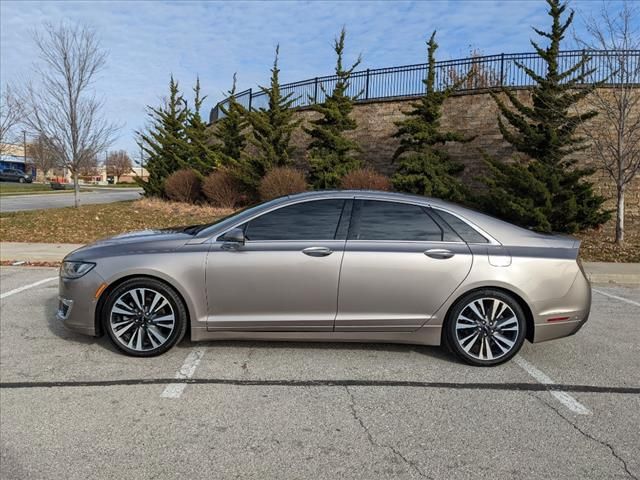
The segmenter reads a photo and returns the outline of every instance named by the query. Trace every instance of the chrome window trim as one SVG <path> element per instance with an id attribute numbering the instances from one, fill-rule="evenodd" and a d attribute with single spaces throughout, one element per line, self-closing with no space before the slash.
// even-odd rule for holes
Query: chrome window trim
<path id="1" fill-rule="evenodd" d="M 461 245 L 465 245 L 468 243 L 461 241 L 463 242 L 444 241 L 422 240 L 377 240 L 355 239 L 351 239 L 347 242 L 358 242 L 381 243 L 389 243 L 412 244 L 422 244 L 426 243 L 431 244 L 446 244 Z"/>
<path id="2" fill-rule="evenodd" d="M 245 244 L 272 243 L 295 243 L 318 242 L 358 242 L 381 243 L 390 243 L 413 244 L 444 244 L 463 245 L 467 245 L 467 242 L 436 241 L 431 241 L 395 240 L 359 240 L 354 239 L 350 240 L 344 239 L 333 239 L 329 240 L 315 239 L 309 240 L 247 240 Z M 480 245 L 488 245 L 486 242 Z"/>

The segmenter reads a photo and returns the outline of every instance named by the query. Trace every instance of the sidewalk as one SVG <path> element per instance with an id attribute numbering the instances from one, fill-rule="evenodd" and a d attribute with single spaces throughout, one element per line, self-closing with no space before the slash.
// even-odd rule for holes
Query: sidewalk
<path id="1" fill-rule="evenodd" d="M 74 250 L 83 246 L 82 244 L 41 243 L 4 242 L 0 242 L 0 261 L 50 262 L 59 262 L 69 253 Z"/>
<path id="2" fill-rule="evenodd" d="M 583 265 L 588 278 L 593 283 L 613 283 L 635 285 L 640 285 L 640 263 L 617 263 L 595 262 L 585 262 Z"/>
<path id="3" fill-rule="evenodd" d="M 74 244 L 2 242 L 0 246 L 0 261 L 51 262 L 60 262 L 66 254 L 82 246 L 82 244 Z M 640 285 L 640 263 L 616 263 L 594 262 L 583 263 L 586 274 L 592 283 L 613 283 L 633 285 Z"/>

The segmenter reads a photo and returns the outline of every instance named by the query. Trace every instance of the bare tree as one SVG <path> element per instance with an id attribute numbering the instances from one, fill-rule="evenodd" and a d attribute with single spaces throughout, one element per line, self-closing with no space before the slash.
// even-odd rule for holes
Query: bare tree
<path id="1" fill-rule="evenodd" d="M 39 136 L 36 140 L 27 145 L 27 154 L 36 169 L 42 171 L 45 181 L 49 171 L 58 166 L 55 152 L 48 144 L 46 138 Z"/>
<path id="2" fill-rule="evenodd" d="M 35 39 L 40 55 L 39 76 L 38 83 L 29 85 L 25 94 L 26 102 L 29 108 L 26 118 L 28 125 L 35 134 L 43 136 L 65 168 L 69 170 L 74 180 L 75 194 L 75 207 L 79 206 L 79 192 L 78 177 L 84 169 L 90 168 L 98 153 L 105 150 L 111 144 L 118 129 L 116 125 L 106 120 L 101 113 L 103 103 L 95 97 L 92 87 L 93 81 L 105 65 L 106 55 L 101 47 L 94 31 L 86 27 L 61 25 L 55 26 L 49 24 L 44 27 L 44 33 L 35 33 Z"/>
<path id="3" fill-rule="evenodd" d="M 88 177 L 95 177 L 100 176 L 100 171 L 101 163 L 98 156 L 93 156 L 95 157 L 90 158 L 83 162 L 79 169 L 79 176 Z"/>
<path id="4" fill-rule="evenodd" d="M 447 75 L 451 84 L 458 84 L 460 89 L 467 90 L 485 88 L 493 88 L 500 85 L 500 74 L 493 69 L 488 62 L 484 62 L 482 52 L 477 49 L 472 49 L 468 57 L 468 61 L 464 64 L 451 66 L 447 70 Z"/>
<path id="5" fill-rule="evenodd" d="M 640 90 L 637 86 L 640 81 L 640 60 L 637 53 L 640 48 L 640 32 L 633 29 L 638 24 L 637 9 L 632 7 L 629 2 L 624 2 L 622 9 L 615 9 L 604 1 L 597 17 L 590 17 L 585 23 L 590 39 L 576 39 L 585 49 L 596 50 L 609 50 L 608 55 L 597 58 L 608 75 L 607 82 L 609 86 L 596 89 L 586 100 L 590 107 L 599 112 L 597 120 L 583 125 L 583 130 L 592 142 L 594 155 L 599 167 L 614 181 L 616 188 L 616 216 L 615 239 L 616 244 L 622 244 L 624 240 L 624 229 L 625 189 L 640 169 Z"/>
<path id="6" fill-rule="evenodd" d="M 4 154 L 6 149 L 6 144 L 11 143 L 11 136 L 13 129 L 23 120 L 23 112 L 22 105 L 20 101 L 9 86 L 6 85 L 0 96 L 0 154 Z"/>
<path id="7" fill-rule="evenodd" d="M 126 151 L 120 150 L 115 152 L 111 152 L 106 159 L 106 167 L 107 175 L 114 176 L 115 178 L 115 183 L 118 183 L 121 176 L 132 171 L 132 163 L 130 158 Z"/>

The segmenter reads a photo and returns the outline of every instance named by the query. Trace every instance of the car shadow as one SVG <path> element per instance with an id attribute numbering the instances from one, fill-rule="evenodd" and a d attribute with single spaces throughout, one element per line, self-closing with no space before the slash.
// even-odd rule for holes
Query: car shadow
<path id="1" fill-rule="evenodd" d="M 412 352 L 445 361 L 460 363 L 446 348 L 438 346 L 428 346 L 408 344 L 384 343 L 340 342 L 325 342 L 277 341 L 228 340 L 193 342 L 186 339 L 181 342 L 174 348 L 191 349 L 200 346 L 204 346 L 214 349 L 236 348 L 269 349 L 324 350 L 330 351 L 341 350 L 358 351 L 411 353 Z"/>
<path id="2" fill-rule="evenodd" d="M 91 345 L 95 344 L 114 353 L 121 353 L 113 345 L 106 336 L 99 337 L 95 337 L 74 332 L 66 328 L 56 317 L 56 313 L 58 305 L 57 297 L 53 297 L 45 302 L 45 308 L 48 313 L 47 316 L 47 326 L 50 332 L 54 334 L 57 337 L 67 341 L 71 341 L 86 345 Z"/>

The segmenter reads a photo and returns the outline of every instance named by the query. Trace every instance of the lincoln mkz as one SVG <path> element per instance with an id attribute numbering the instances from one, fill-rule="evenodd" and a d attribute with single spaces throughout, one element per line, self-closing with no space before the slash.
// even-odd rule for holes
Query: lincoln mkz
<path id="1" fill-rule="evenodd" d="M 188 334 L 192 340 L 232 340 L 379 342 L 446 346 L 459 357 L 472 365 L 497 365 L 515 356 L 525 340 L 535 343 L 565 337 L 577 332 L 588 318 L 591 301 L 590 285 L 578 261 L 579 240 L 569 237 L 536 233 L 450 203 L 423 197 L 371 191 L 325 191 L 286 196 L 241 211 L 216 223 L 180 228 L 134 232 L 102 240 L 76 250 L 66 257 L 60 269 L 58 318 L 71 330 L 94 336 L 107 334 L 118 349 L 132 356 L 161 355 Z"/>

